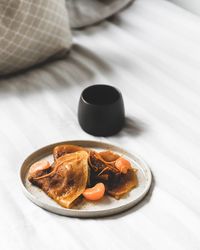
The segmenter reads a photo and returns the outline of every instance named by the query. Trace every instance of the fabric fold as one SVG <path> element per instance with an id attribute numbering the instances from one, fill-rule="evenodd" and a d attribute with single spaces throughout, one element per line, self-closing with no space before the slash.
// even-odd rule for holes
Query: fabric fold
<path id="1" fill-rule="evenodd" d="M 134 0 L 66 0 L 66 4 L 69 14 L 71 28 L 80 28 L 97 23 L 113 15 L 122 9 L 126 6 L 131 2 Z"/>

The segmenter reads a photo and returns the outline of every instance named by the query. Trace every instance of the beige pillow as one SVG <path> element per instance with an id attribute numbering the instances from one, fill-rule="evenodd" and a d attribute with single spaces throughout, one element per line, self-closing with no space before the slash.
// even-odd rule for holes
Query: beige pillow
<path id="1" fill-rule="evenodd" d="M 0 0 L 0 74 L 5 74 L 17 71 L 31 66 L 38 63 L 42 62 L 48 58 L 56 55 L 60 55 L 67 51 L 71 46 L 72 43 L 67 11 L 65 7 L 65 0 Z"/>

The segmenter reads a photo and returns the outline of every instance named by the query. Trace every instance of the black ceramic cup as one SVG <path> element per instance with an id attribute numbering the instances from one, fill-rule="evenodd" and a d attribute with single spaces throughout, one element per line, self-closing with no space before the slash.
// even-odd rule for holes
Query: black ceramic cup
<path id="1" fill-rule="evenodd" d="M 125 115 L 124 104 L 121 92 L 114 87 L 109 85 L 97 84 L 99 85 L 94 85 L 90 86 L 83 90 L 82 95 L 81 93 L 78 109 L 78 117 L 79 123 L 82 129 L 86 132 L 93 135 L 98 136 L 110 136 L 120 131 L 124 124 L 125 119 Z"/>

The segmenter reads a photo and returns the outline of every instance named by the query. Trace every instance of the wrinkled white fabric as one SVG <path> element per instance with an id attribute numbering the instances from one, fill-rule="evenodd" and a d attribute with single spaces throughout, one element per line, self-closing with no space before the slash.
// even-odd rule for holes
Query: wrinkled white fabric
<path id="1" fill-rule="evenodd" d="M 200 15 L 200 1 L 198 0 L 188 0 L 190 1 L 186 0 L 168 0 L 186 9 L 187 10 L 191 11 L 191 12 L 196 14 L 199 15 Z"/>
<path id="2" fill-rule="evenodd" d="M 199 230 L 200 226 L 200 160 L 199 156 L 200 140 L 200 73 L 199 69 L 200 59 L 200 18 L 169 2 L 162 0 L 136 0 L 132 5 L 114 18 L 83 30 L 74 32 L 75 44 L 68 58 L 29 71 L 17 76 L 0 80 L 0 200 L 0 250 L 45 250 L 67 250 L 103 250 L 199 250 L 200 246 Z M 116 216 L 98 219 L 83 219 L 69 218 L 52 214 L 31 203 L 22 193 L 19 183 L 18 172 L 23 160 L 33 151 L 48 144 L 69 139 L 90 139 L 101 140 L 115 144 L 137 153 L 143 157 L 151 167 L 155 180 L 150 193 L 139 205 L 126 212 Z M 86 134 L 80 128 L 77 121 L 77 108 L 79 96 L 84 87 L 96 83 L 111 83 L 123 92 L 127 119 L 126 126 L 118 135 L 107 138 L 96 138 Z"/>

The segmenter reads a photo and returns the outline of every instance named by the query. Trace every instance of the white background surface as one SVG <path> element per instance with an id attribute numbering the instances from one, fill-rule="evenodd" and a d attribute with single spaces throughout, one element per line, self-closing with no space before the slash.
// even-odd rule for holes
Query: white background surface
<path id="1" fill-rule="evenodd" d="M 17 250 L 94 249 L 98 250 L 107 249 L 131 249 L 140 250 L 153 249 L 196 250 L 200 249 L 199 229 L 200 225 L 200 160 L 199 156 L 200 136 L 200 74 L 199 70 L 200 58 L 200 18 L 169 2 L 161 0 L 136 0 L 134 4 L 114 18 L 99 25 L 75 33 L 75 46 L 69 57 L 62 61 L 56 62 L 11 78 L 0 80 L 0 160 L 1 164 L 0 187 L 0 250 Z M 36 206 L 24 197 L 19 186 L 18 171 L 24 158 L 33 151 L 47 144 L 67 139 L 95 139 L 82 131 L 77 122 L 77 104 L 81 90 L 92 83 L 110 83 L 120 88 L 123 94 L 126 108 L 127 120 L 126 126 L 120 134 L 109 138 L 99 138 L 97 139 L 119 145 L 142 156 L 149 163 L 154 175 L 154 184 L 148 197 L 136 207 L 120 215 L 102 219 L 77 219 L 58 216 L 47 212 Z"/>

